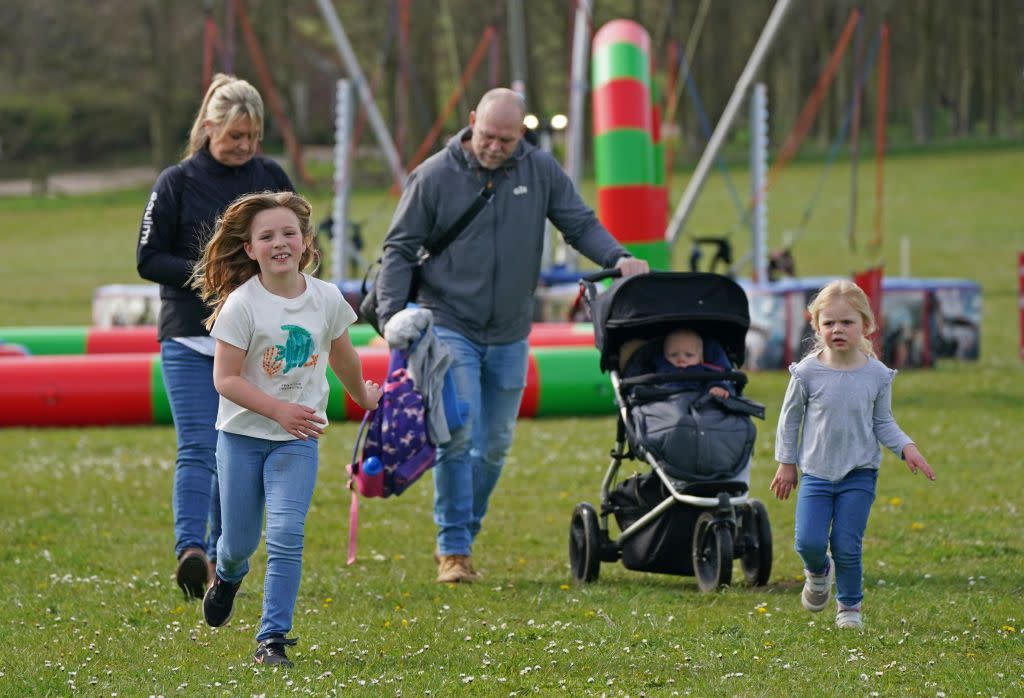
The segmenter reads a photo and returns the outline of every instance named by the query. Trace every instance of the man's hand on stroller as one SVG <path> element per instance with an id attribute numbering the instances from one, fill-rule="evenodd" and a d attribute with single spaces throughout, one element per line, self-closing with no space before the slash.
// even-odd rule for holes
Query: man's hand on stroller
<path id="1" fill-rule="evenodd" d="M 621 276 L 625 277 L 642 274 L 646 274 L 650 271 L 649 266 L 646 260 L 626 256 L 619 258 L 614 267 L 621 272 Z"/>
<path id="2" fill-rule="evenodd" d="M 795 489 L 797 481 L 797 472 L 795 464 L 786 464 L 780 463 L 775 476 L 771 483 L 770 488 L 780 500 L 784 500 L 788 498 L 791 492 Z"/>

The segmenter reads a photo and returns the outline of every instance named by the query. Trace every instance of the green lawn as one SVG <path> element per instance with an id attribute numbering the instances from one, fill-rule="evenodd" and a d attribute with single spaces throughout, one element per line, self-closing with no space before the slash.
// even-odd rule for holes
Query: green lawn
<path id="1" fill-rule="evenodd" d="M 754 374 L 748 393 L 769 408 L 756 447 L 751 490 L 767 505 L 774 536 L 775 568 L 769 586 L 700 593 L 693 579 L 630 572 L 618 564 L 603 564 L 598 583 L 581 588 L 570 583 L 566 543 L 570 511 L 579 500 L 595 502 L 615 432 L 611 418 L 527 420 L 522 423 L 475 554 L 486 580 L 468 587 L 435 585 L 429 477 L 398 499 L 362 501 L 359 561 L 345 566 L 349 496 L 343 472 L 355 433 L 352 424 L 335 424 L 322 441 L 321 474 L 308 522 L 304 575 L 295 621 L 295 670 L 272 673 L 251 666 L 265 557 L 258 552 L 229 627 L 212 631 L 203 624 L 198 604 L 184 602 L 174 585 L 170 501 L 175 442 L 171 428 L 0 429 L 0 577 L 3 587 L 0 695 L 326 695 L 344 691 L 360 695 L 813 695 L 1015 696 L 1024 693 L 1024 546 L 1021 542 L 1024 460 L 1019 429 L 1024 419 L 1024 372 L 1017 354 L 1016 252 L 1024 250 L 1024 150 L 898 156 L 887 163 L 886 239 L 880 254 L 850 253 L 845 238 L 849 170 L 834 170 L 795 254 L 801 275 L 844 274 L 882 257 L 890 271 L 898 269 L 899 237 L 909 237 L 914 276 L 972 278 L 984 288 L 982 359 L 975 363 L 942 362 L 936 370 L 902 371 L 895 385 L 894 413 L 937 470 L 938 480 L 930 484 L 887 454 L 865 543 L 865 633 L 839 633 L 829 612 L 811 616 L 799 607 L 800 563 L 792 549 L 793 503 L 769 499 L 775 421 L 786 383 L 784 372 Z M 136 283 L 132 252 L 146 191 L 68 200 L 0 200 L 0 237 L 8 247 L 0 266 L 0 325 L 89 324 L 92 291 L 101 283 Z M 821 173 L 820 166 L 795 165 L 781 177 L 769 200 L 772 231 L 796 226 Z M 711 179 L 692 218 L 691 232 L 715 234 L 732 228 L 736 216 L 720 178 Z M 374 244 L 388 222 L 392 204 L 385 193 L 356 193 L 353 217 L 375 220 Z M 873 172 L 861 166 L 861 230 L 870 231 Z M 316 195 L 316 212 L 327 212 L 327 194 Z M 736 232 L 737 253 L 747 248 Z"/>

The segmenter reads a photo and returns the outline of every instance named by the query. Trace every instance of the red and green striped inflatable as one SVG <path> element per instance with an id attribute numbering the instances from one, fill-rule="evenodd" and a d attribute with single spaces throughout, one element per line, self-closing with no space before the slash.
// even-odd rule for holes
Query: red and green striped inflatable
<path id="1" fill-rule="evenodd" d="M 598 193 L 598 215 L 605 227 L 635 256 L 646 259 L 654 269 L 670 269 L 669 249 L 664 237 L 667 218 L 667 195 L 664 182 L 664 159 L 657 121 L 661 117 L 655 114 L 649 37 L 645 29 L 634 21 L 619 19 L 605 24 L 596 34 L 593 41 L 592 80 L 594 87 L 592 101 L 595 144 L 595 162 Z"/>

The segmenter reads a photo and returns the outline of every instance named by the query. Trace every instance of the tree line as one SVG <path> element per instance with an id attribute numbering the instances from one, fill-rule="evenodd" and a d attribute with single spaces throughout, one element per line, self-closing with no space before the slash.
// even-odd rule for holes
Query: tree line
<path id="1" fill-rule="evenodd" d="M 107 163 L 139 157 L 159 166 L 178 160 L 201 95 L 205 29 L 210 18 L 218 30 L 212 65 L 249 79 L 268 97 L 240 27 L 239 11 L 245 12 L 270 71 L 269 78 L 302 144 L 332 144 L 335 80 L 348 76 L 316 0 L 4 0 L 0 12 L 0 175 L 39 165 L 56 166 Z M 794 0 L 757 79 L 768 84 L 772 144 L 781 145 L 818 82 L 852 10 L 859 7 L 863 18 L 815 118 L 807 148 L 824 150 L 851 109 L 858 74 L 866 75 L 857 115 L 862 132 L 873 133 L 879 89 L 878 62 L 867 72 L 862 71 L 883 22 L 889 30 L 888 141 L 892 148 L 961 140 L 1012 140 L 1024 124 L 1024 4 L 1018 0 Z M 334 0 L 334 5 L 403 160 L 410 160 L 459 84 L 462 72 L 489 25 L 496 33 L 442 132 L 449 135 L 462 125 L 475 100 L 490 86 L 508 85 L 517 62 L 531 109 L 541 115 L 567 111 L 573 19 L 578 0 Z M 676 135 L 683 154 L 693 162 L 705 141 L 694 99 L 671 81 L 685 57 L 709 123 L 717 121 L 776 0 L 591 0 L 593 32 L 616 17 L 635 19 L 650 33 L 657 88 L 666 107 L 671 99 L 677 105 L 666 133 Z M 358 153 L 380 161 L 370 128 L 364 127 Z M 268 149 L 279 143 L 281 126 L 268 111 Z M 525 53 L 516 60 L 515 26 L 521 26 Z M 743 134 L 745 115 L 738 121 L 736 134 Z"/>

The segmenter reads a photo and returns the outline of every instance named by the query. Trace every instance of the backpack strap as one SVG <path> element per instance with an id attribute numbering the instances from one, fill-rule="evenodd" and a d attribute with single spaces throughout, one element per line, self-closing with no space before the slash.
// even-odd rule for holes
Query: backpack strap
<path id="1" fill-rule="evenodd" d="M 350 478 L 349 487 L 351 491 L 351 496 L 349 518 L 349 532 L 347 558 L 347 564 L 350 565 L 356 561 L 357 547 L 358 507 L 358 496 Z"/>
<path id="2" fill-rule="evenodd" d="M 348 541 L 347 564 L 351 565 L 356 561 L 357 547 L 358 512 L 358 494 L 354 479 L 361 465 L 359 458 L 360 444 L 362 443 L 371 412 L 367 411 L 364 415 L 355 442 L 354 449 L 349 471 L 349 479 L 347 485 L 351 492 L 349 519 L 349 536 Z"/>

